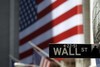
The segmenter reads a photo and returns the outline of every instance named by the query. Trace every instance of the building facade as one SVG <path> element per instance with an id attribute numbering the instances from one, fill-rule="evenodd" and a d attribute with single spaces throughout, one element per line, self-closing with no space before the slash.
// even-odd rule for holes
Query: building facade
<path id="1" fill-rule="evenodd" d="M 93 31 L 94 39 L 94 43 L 99 43 L 100 41 L 100 0 L 94 0 L 93 5 L 93 18 L 92 16 L 93 20 L 92 18 L 93 26 Z"/>

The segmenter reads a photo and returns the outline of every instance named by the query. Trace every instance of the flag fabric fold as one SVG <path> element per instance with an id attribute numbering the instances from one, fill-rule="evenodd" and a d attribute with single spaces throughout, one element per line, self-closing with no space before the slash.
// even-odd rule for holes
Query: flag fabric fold
<path id="1" fill-rule="evenodd" d="M 50 67 L 50 60 L 46 59 L 48 58 L 42 57 L 40 65 L 40 67 Z"/>

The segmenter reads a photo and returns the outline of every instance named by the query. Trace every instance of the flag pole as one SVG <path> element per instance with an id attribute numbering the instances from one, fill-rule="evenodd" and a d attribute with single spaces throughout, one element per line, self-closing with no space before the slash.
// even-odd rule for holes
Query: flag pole
<path id="1" fill-rule="evenodd" d="M 35 45 L 35 44 L 30 41 L 29 40 L 29 44 L 32 46 L 34 46 L 32 47 L 38 50 L 43 54 L 48 57 L 50 56 L 40 48 Z M 61 66 L 60 62 L 59 62 L 52 58 L 49 59 L 51 59 L 59 65 Z"/>
<path id="2" fill-rule="evenodd" d="M 33 67 L 34 66 L 39 67 L 39 66 L 28 64 L 21 63 L 20 60 L 17 59 L 11 55 L 9 55 L 10 58 L 15 61 L 14 65 L 17 66 L 32 66 Z"/>
<path id="3" fill-rule="evenodd" d="M 29 40 L 29 44 L 38 50 L 46 56 L 49 57 L 49 55 L 41 49 L 34 44 L 30 41 Z"/>
<path id="4" fill-rule="evenodd" d="M 19 62 L 21 61 L 17 59 L 11 55 L 8 56 L 13 60 L 17 62 Z"/>

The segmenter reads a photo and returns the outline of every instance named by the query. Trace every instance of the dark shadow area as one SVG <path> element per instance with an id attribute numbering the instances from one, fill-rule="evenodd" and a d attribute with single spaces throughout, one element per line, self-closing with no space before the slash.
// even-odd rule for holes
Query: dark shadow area
<path id="1" fill-rule="evenodd" d="M 94 47 L 91 54 L 92 57 L 100 57 L 100 53 L 98 48 L 99 47 L 95 46 Z"/>

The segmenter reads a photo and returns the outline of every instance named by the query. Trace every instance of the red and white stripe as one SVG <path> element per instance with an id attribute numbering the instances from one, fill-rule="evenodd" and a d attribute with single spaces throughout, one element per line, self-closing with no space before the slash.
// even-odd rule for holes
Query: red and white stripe
<path id="1" fill-rule="evenodd" d="M 50 60 L 46 59 L 48 58 L 42 57 L 40 64 L 40 67 L 50 67 Z"/>
<path id="2" fill-rule="evenodd" d="M 39 47 L 45 51 L 48 52 L 47 49 L 48 51 L 48 43 L 84 43 L 83 25 L 82 6 L 82 0 L 37 0 L 38 2 L 38 21 L 37 21 L 32 25 L 30 27 L 23 31 L 19 34 L 20 40 L 20 49 L 19 47 L 20 53 L 20 59 L 25 62 L 25 60 L 30 63 L 31 63 L 31 61 L 27 61 L 27 59 L 32 58 L 32 48 L 33 50 L 32 46 L 29 45 L 28 41 L 30 41 L 30 40 Z"/>

